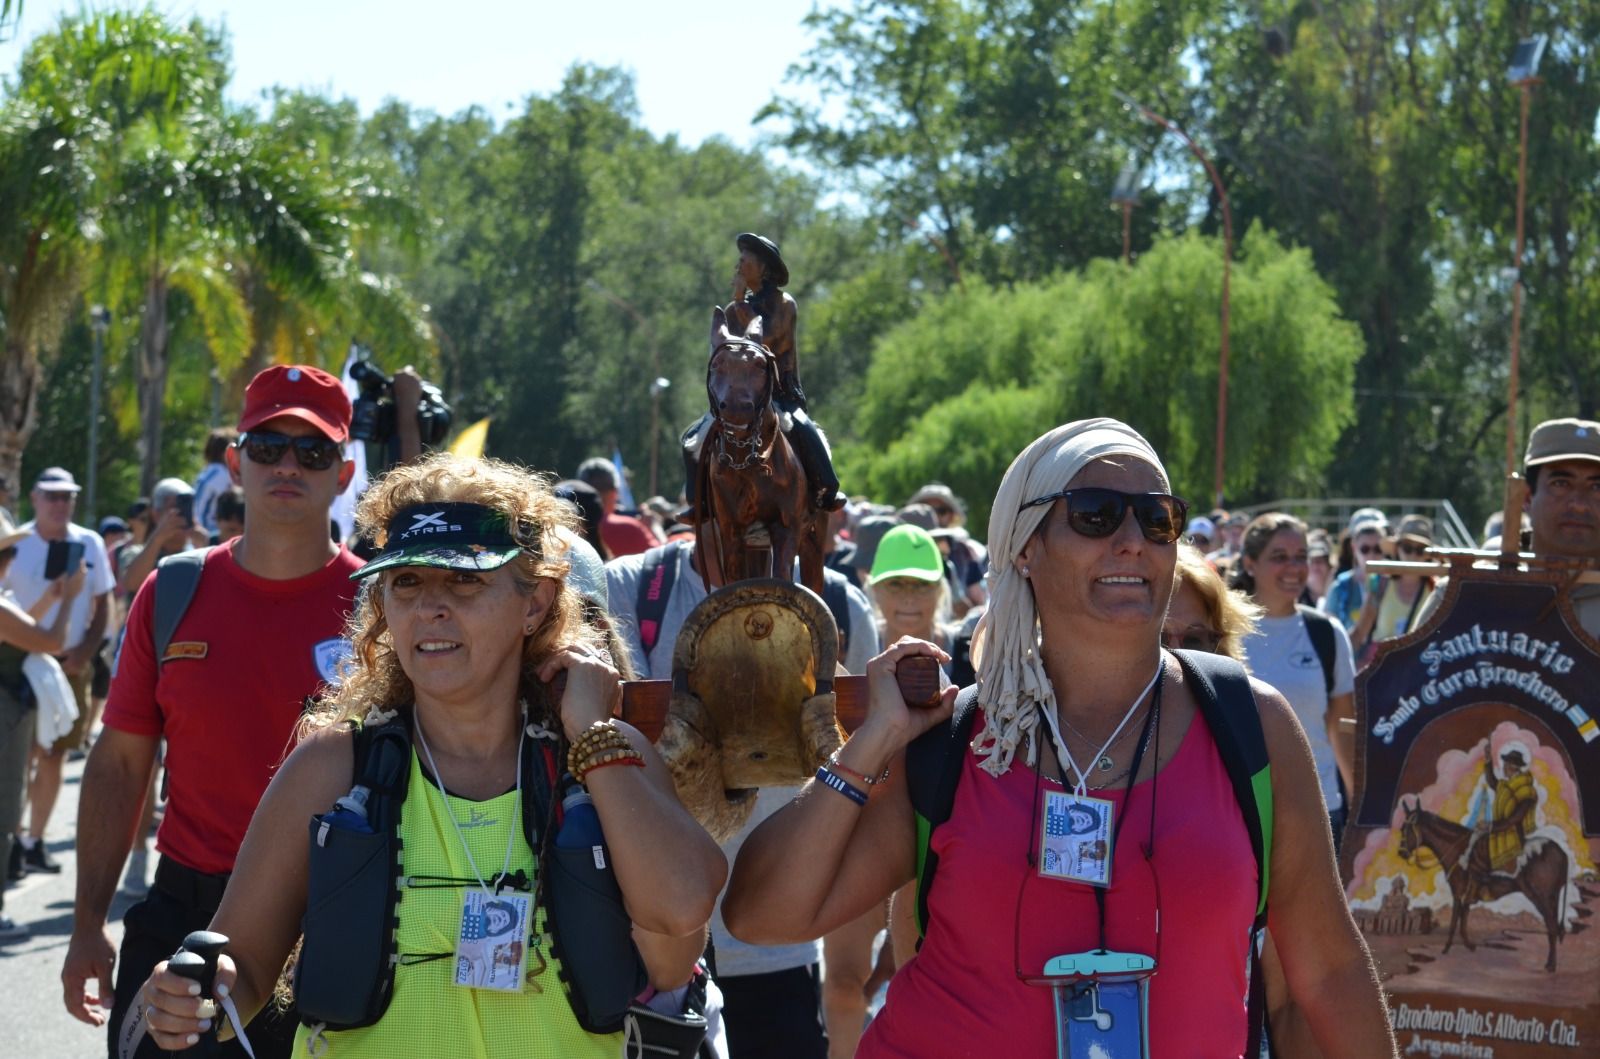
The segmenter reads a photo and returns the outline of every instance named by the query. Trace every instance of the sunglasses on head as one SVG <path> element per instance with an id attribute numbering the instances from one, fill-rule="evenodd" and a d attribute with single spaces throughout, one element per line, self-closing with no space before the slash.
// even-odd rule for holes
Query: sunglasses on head
<path id="1" fill-rule="evenodd" d="M 1080 488 L 1065 490 L 1037 498 L 1024 504 L 1022 510 L 1064 500 L 1068 525 L 1078 534 L 1092 538 L 1105 538 L 1116 532 L 1131 508 L 1145 538 L 1154 544 L 1171 545 L 1180 537 L 1187 522 L 1187 504 L 1176 496 L 1160 493 L 1130 493 L 1104 488 Z"/>
<path id="2" fill-rule="evenodd" d="M 283 457 L 286 451 L 292 448 L 298 465 L 305 470 L 318 471 L 329 469 L 341 456 L 341 445 L 321 435 L 293 436 L 275 432 L 251 431 L 240 436 L 237 446 L 252 462 L 269 466 L 276 465 Z"/>

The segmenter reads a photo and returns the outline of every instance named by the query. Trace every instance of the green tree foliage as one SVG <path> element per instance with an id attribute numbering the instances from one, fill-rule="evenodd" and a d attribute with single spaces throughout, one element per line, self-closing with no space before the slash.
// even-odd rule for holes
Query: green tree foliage
<path id="1" fill-rule="evenodd" d="M 621 448 L 642 494 L 653 440 L 659 453 L 658 491 L 674 495 L 683 483 L 676 438 L 706 410 L 704 380 L 711 308 L 730 299 L 737 232 L 756 229 L 779 242 L 795 276 L 791 290 L 802 304 L 801 369 L 808 385 L 828 387 L 857 367 L 868 345 L 833 335 L 813 346 L 809 337 L 837 285 L 869 266 L 870 245 L 862 226 L 818 206 L 817 184 L 716 138 L 694 148 L 640 129 L 631 80 L 614 70 L 577 66 L 550 98 L 530 97 L 522 113 L 498 129 L 478 110 L 443 119 L 391 105 L 370 121 L 366 138 L 393 158 L 429 215 L 430 234 L 408 283 L 429 305 L 439 335 L 443 380 L 463 422 L 492 415 L 489 451 L 568 475 L 584 457 Z M 650 382 L 668 378 L 652 436 Z"/>
<path id="2" fill-rule="evenodd" d="M 1518 124 L 1518 95 L 1504 74 L 1514 44 L 1524 34 L 1550 33 L 1530 130 L 1522 427 L 1536 415 L 1595 413 L 1600 392 L 1600 350 L 1592 324 L 1600 313 L 1594 229 L 1600 179 L 1600 84 L 1592 75 L 1600 33 L 1600 8 L 1580 0 L 1355 0 L 1339 3 L 1208 0 L 1180 5 L 1158 0 L 865 0 L 810 17 L 818 43 L 791 75 L 821 93 L 821 106 L 776 99 L 765 111 L 790 147 L 833 170 L 838 185 L 863 197 L 884 232 L 902 234 L 907 212 L 956 252 L 962 274 L 995 283 L 1035 279 L 1117 253 L 1117 223 L 1106 202 L 1116 172 L 1130 156 L 1151 175 L 1134 218 L 1133 243 L 1142 252 L 1167 227 L 1220 231 L 1220 199 L 1178 140 L 1116 104 L 1111 89 L 1123 90 L 1186 128 L 1214 158 L 1230 196 L 1238 232 L 1260 222 L 1292 245 L 1305 246 L 1365 344 L 1355 377 L 1356 415 L 1332 448 L 1326 487 L 1345 493 L 1448 495 L 1479 509 L 1493 505 L 1502 458 L 1510 300 Z"/>
<path id="3" fill-rule="evenodd" d="M 1107 260 L 1033 283 L 952 291 L 882 338 L 859 410 L 861 441 L 843 452 L 848 489 L 899 501 L 928 479 L 942 479 L 967 498 L 975 524 L 986 523 L 989 499 L 1008 463 L 1025 444 L 1059 423 L 1103 414 L 1123 419 L 1138 428 L 1162 454 L 1177 490 L 1202 504 L 1210 491 L 1218 372 L 1221 241 L 1190 235 L 1159 242 L 1131 268 Z M 1307 252 L 1287 249 L 1263 231 L 1252 231 L 1245 239 L 1233 275 L 1232 370 L 1234 385 L 1228 424 L 1228 490 L 1236 494 L 1297 491 L 1315 484 L 1352 414 L 1351 379 L 1362 349 L 1358 328 L 1340 317 L 1332 289 L 1318 277 Z"/>

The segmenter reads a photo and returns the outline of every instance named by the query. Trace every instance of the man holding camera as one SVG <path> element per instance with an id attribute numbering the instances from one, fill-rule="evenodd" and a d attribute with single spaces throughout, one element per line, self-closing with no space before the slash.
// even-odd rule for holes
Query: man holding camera
<path id="1" fill-rule="evenodd" d="M 333 676 L 350 647 L 341 634 L 356 591 L 349 577 L 360 561 L 329 538 L 329 510 L 353 477 L 353 465 L 342 457 L 350 426 L 351 404 L 339 379 L 310 366 L 276 366 L 259 373 L 247 388 L 238 444 L 225 453 L 230 475 L 245 495 L 245 533 L 207 553 L 191 600 L 162 649 L 156 649 L 156 583 L 177 567 L 162 567 L 140 589 L 131 609 L 101 735 L 86 766 L 80 799 L 77 884 L 73 931 L 62 970 L 65 1006 L 83 1023 L 109 1027 L 108 1054 L 116 1056 L 124 1017 L 153 966 L 173 953 L 188 932 L 205 927 L 217 908 L 252 813 L 288 747 L 305 701 Z M 165 737 L 169 798 L 157 841 L 160 858 L 149 896 L 126 914 L 120 954 L 111 945 L 105 923 L 161 739 Z M 260 1059 L 289 1054 L 296 1020 L 269 1012 L 254 1020 L 249 1034 Z M 157 1054 L 148 1039 L 137 1054 Z M 221 1054 L 244 1054 L 230 1041 Z"/>
<path id="2" fill-rule="evenodd" d="M 46 750 L 34 749 L 32 774 L 28 784 L 29 826 L 13 845 L 11 869 L 57 873 L 61 870 L 44 846 L 44 833 L 60 791 L 65 757 L 68 751 L 83 748 L 94 721 L 89 693 L 93 657 L 106 635 L 110 597 L 114 582 L 102 540 L 95 531 L 71 522 L 80 488 L 68 470 L 51 466 L 40 473 L 30 495 L 36 518 L 19 529 L 31 532 L 21 540 L 3 585 L 24 609 L 32 608 L 59 577 L 72 575 L 81 565 L 86 575 L 85 587 L 72 603 L 63 654 L 57 657 L 72 687 L 79 715 L 69 732 Z M 54 608 L 42 619 L 46 625 L 54 618 Z M 6 827 L 20 826 L 21 821 L 0 821 Z"/>
<path id="3" fill-rule="evenodd" d="M 209 544 L 209 534 L 199 527 L 194 513 L 196 495 L 186 482 L 176 477 L 159 480 L 152 491 L 151 502 L 143 517 L 149 521 L 149 529 L 144 544 L 128 544 L 118 553 L 118 587 L 130 595 L 135 594 L 163 557 Z"/>

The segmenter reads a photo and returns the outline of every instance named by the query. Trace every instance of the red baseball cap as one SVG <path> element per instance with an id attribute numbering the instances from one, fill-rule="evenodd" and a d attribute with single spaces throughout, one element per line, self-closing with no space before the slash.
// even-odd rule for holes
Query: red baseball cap
<path id="1" fill-rule="evenodd" d="M 347 440 L 352 412 L 351 403 L 342 383 L 332 375 L 315 367 L 303 365 L 269 367 L 256 375 L 246 388 L 244 408 L 238 423 L 240 432 L 248 431 L 275 417 L 290 416 L 306 422 L 334 441 L 342 443 Z"/>

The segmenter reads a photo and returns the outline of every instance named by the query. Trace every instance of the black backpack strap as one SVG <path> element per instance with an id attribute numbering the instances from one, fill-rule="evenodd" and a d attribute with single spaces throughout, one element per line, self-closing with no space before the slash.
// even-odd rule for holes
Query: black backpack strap
<path id="1" fill-rule="evenodd" d="M 205 561 L 211 548 L 203 548 L 181 552 L 161 559 L 157 564 L 153 606 L 152 631 L 154 658 L 158 667 L 164 663 L 164 657 L 172 641 L 178 626 L 197 592 Z"/>
<path id="2" fill-rule="evenodd" d="M 352 740 L 354 761 L 353 780 L 370 790 L 367 806 L 368 818 L 375 830 L 388 830 L 398 835 L 399 811 L 407 792 L 410 768 L 412 718 L 408 711 L 400 711 L 400 715 L 387 723 L 372 725 L 360 724 L 355 727 Z"/>
<path id="3" fill-rule="evenodd" d="M 1241 664 L 1224 656 L 1200 652 L 1176 651 L 1187 679 L 1193 682 L 1195 698 L 1232 785 L 1250 839 L 1258 870 L 1258 902 L 1249 937 L 1250 983 L 1247 1011 L 1248 1038 L 1244 1056 L 1254 1059 L 1259 1055 L 1266 1014 L 1264 984 L 1260 955 L 1267 917 L 1273 825 L 1273 811 L 1270 762 L 1250 678 Z"/>
<path id="4" fill-rule="evenodd" d="M 916 825 L 916 916 L 920 941 L 927 929 L 929 896 L 938 865 L 938 856 L 931 848 L 932 832 L 950 816 L 963 766 L 977 716 L 977 685 L 960 691 L 951 717 L 914 739 L 906 748 L 906 777 Z"/>
<path id="5" fill-rule="evenodd" d="M 835 621 L 840 641 L 838 654 L 841 661 L 847 653 L 850 639 L 851 623 L 848 588 L 848 579 L 842 575 L 830 570 L 825 570 L 823 599 Z"/>
<path id="6" fill-rule="evenodd" d="M 1301 614 L 1314 650 L 1323 669 L 1327 694 L 1331 697 L 1335 683 L 1335 675 L 1337 652 L 1335 637 L 1331 618 L 1316 609 L 1302 605 L 1297 605 L 1297 609 Z"/>
<path id="7" fill-rule="evenodd" d="M 661 621 L 664 616 L 678 571 L 680 542 L 671 541 L 645 551 L 637 588 L 636 605 L 636 621 L 640 640 L 646 659 L 659 639 Z"/>

